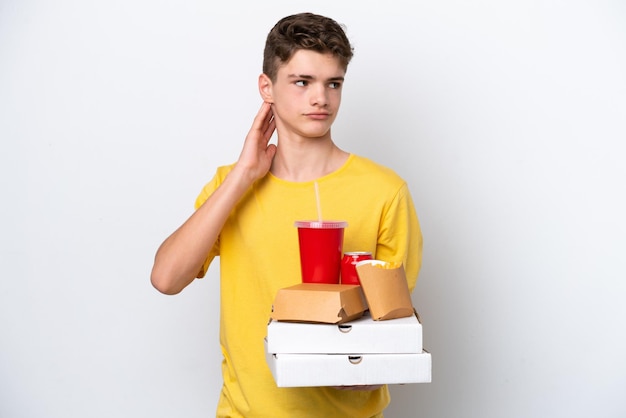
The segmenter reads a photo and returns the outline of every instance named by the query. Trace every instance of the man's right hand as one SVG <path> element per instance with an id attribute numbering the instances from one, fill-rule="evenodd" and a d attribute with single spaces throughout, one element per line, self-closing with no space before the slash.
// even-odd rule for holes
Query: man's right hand
<path id="1" fill-rule="evenodd" d="M 239 174 L 245 176 L 251 183 L 264 176 L 268 172 L 277 149 L 275 144 L 268 144 L 276 128 L 274 117 L 270 104 L 264 101 L 254 120 L 251 128 L 246 137 L 239 159 L 234 168 L 234 170 L 240 171 Z"/>
<path id="2" fill-rule="evenodd" d="M 193 281 L 211 248 L 216 241 L 222 228 L 232 209 L 253 182 L 262 177 L 268 172 L 277 149 L 275 145 L 269 142 L 276 128 L 270 104 L 264 102 L 255 118 L 251 128 L 247 136 L 239 159 L 232 171 L 228 174 L 222 183 L 199 209 L 194 212 L 182 225 L 163 242 L 157 251 L 151 277 L 153 286 L 164 294 L 176 294 Z"/>

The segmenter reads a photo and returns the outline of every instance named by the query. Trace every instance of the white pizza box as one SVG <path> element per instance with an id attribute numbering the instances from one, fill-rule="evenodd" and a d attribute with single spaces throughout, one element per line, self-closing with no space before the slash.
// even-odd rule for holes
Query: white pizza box
<path id="1" fill-rule="evenodd" d="M 420 353 L 394 354 L 362 354 L 358 355 L 340 354 L 311 354 L 269 353 L 266 343 L 266 360 L 276 383 L 278 387 L 346 386 L 353 385 L 400 384 L 421 383 L 427 383 L 431 382 L 432 365 L 431 354 L 424 350 Z"/>
<path id="2" fill-rule="evenodd" d="M 267 345 L 270 353 L 310 354 L 346 354 L 391 353 L 395 354 L 406 353 L 422 353 L 422 325 L 416 311 L 412 316 L 380 321 L 374 321 L 367 311 L 361 318 L 342 324 L 333 324 L 289 322 L 271 320 L 267 327 Z"/>

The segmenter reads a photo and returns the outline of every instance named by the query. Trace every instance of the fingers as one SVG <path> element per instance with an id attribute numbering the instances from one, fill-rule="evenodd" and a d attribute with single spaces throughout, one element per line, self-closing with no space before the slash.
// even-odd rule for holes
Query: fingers
<path id="1" fill-rule="evenodd" d="M 273 119 L 273 114 L 271 110 L 271 104 L 267 103 L 268 102 L 263 102 L 257 114 L 254 119 L 252 129 L 255 129 L 261 132 L 265 132 L 268 126 Z"/>
<path id="2" fill-rule="evenodd" d="M 258 140 L 262 140 L 266 143 L 269 141 L 276 128 L 274 116 L 270 103 L 263 102 L 257 114 L 254 119 L 249 135 L 250 135 Z"/>
<path id="3" fill-rule="evenodd" d="M 275 118 L 274 117 L 273 113 L 272 113 L 270 118 L 264 131 L 264 136 L 268 142 L 276 128 Z"/>

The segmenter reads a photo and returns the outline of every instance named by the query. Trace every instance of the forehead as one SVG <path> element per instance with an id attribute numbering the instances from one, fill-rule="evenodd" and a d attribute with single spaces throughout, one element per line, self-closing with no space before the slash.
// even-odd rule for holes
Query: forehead
<path id="1" fill-rule="evenodd" d="M 298 50 L 293 55 L 290 60 L 285 63 L 278 68 L 278 77 L 300 76 L 303 75 L 324 79 L 343 77 L 345 74 L 345 69 L 342 65 L 340 59 L 329 53 L 323 53 L 307 50 Z"/>

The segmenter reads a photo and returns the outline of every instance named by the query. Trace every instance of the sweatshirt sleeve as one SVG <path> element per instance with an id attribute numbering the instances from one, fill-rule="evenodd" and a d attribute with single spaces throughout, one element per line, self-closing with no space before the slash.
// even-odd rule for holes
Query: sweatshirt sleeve
<path id="1" fill-rule="evenodd" d="M 194 206 L 196 210 L 201 207 L 216 189 L 220 186 L 231 167 L 227 166 L 225 167 L 219 167 L 211 180 L 204 186 L 196 199 Z M 217 240 L 207 255 L 200 271 L 198 272 L 197 277 L 201 278 L 205 276 L 211 263 L 215 257 L 219 256 L 220 252 L 220 237 L 218 236 Z"/>
<path id="2" fill-rule="evenodd" d="M 403 263 L 410 291 L 414 289 L 421 266 L 422 260 L 423 239 L 417 215 L 415 210 L 413 201 L 406 183 L 404 182 L 386 209 L 382 221 L 377 244 L 376 257 L 382 260 L 399 262 Z"/>

